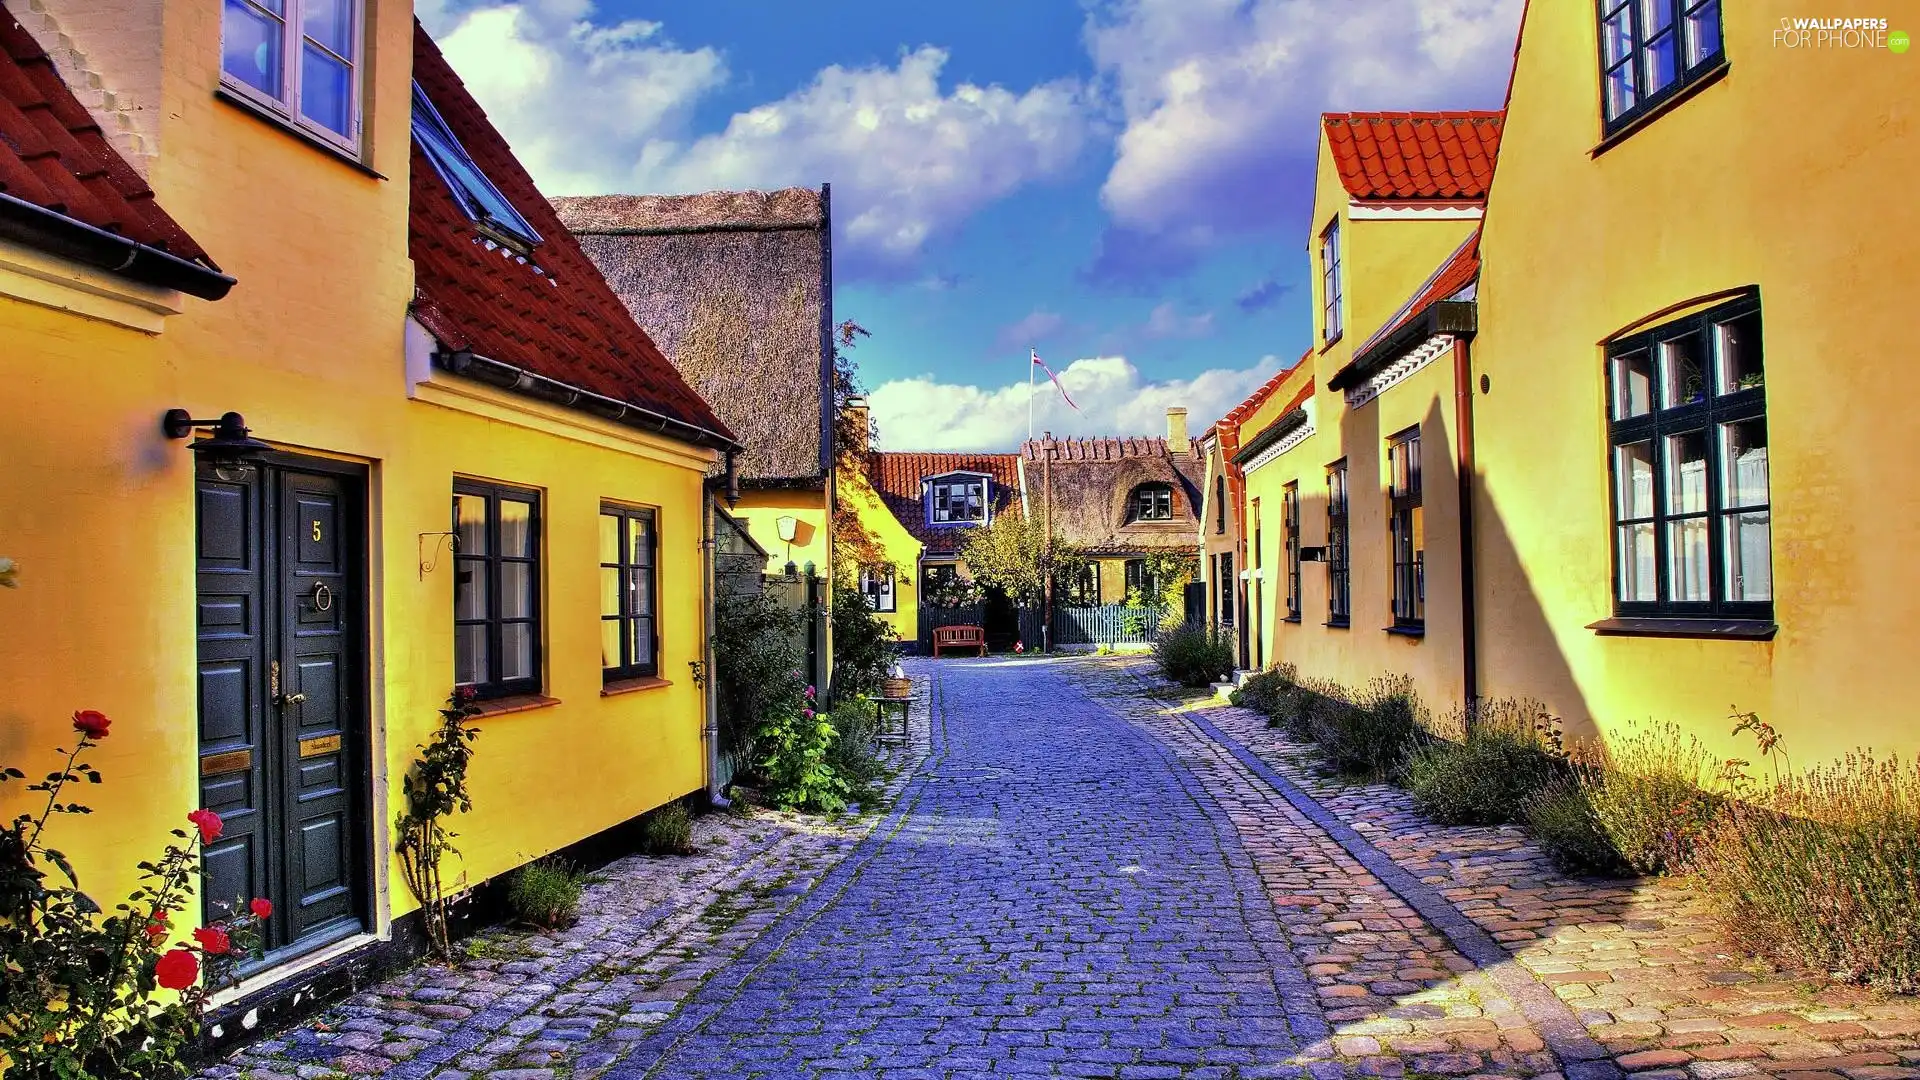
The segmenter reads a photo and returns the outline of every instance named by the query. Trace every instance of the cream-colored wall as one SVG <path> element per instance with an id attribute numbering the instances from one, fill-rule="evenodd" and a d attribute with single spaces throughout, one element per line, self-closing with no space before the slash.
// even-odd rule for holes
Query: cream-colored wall
<path id="1" fill-rule="evenodd" d="M 1883 50 L 1777 48 L 1771 39 L 1782 18 L 1808 14 L 1789 0 L 1760 0 L 1725 8 L 1728 75 L 1595 158 L 1600 131 L 1593 13 L 1584 5 L 1531 5 L 1486 226 L 1475 371 L 1490 378 L 1490 393 L 1475 400 L 1482 493 L 1477 514 L 1482 671 L 1488 693 L 1538 696 L 1582 730 L 1591 719 L 1607 732 L 1646 719 L 1678 722 L 1727 756 L 1753 756 L 1753 745 L 1729 737 L 1729 711 L 1753 709 L 1779 728 L 1796 764 L 1831 758 L 1861 744 L 1913 754 L 1920 744 L 1907 674 L 1920 613 L 1920 573 L 1905 540 L 1920 533 L 1920 491 L 1911 464 L 1920 418 L 1899 388 L 1911 379 L 1913 284 L 1920 279 L 1920 203 L 1912 195 L 1920 154 L 1914 109 L 1915 59 Z M 1586 626 L 1613 613 L 1602 340 L 1632 322 L 1694 296 L 1755 283 L 1761 288 L 1769 413 L 1776 636 L 1771 642 L 1598 636 Z"/>
<path id="2" fill-rule="evenodd" d="M 749 489 L 742 492 L 733 515 L 747 527 L 750 534 L 768 553 L 766 573 L 780 574 L 790 560 L 803 572 L 810 562 L 823 577 L 829 573 L 830 520 L 825 493 L 821 490 L 791 489 Z M 779 538 L 778 521 L 783 515 L 795 518 L 795 539 L 790 543 Z"/>

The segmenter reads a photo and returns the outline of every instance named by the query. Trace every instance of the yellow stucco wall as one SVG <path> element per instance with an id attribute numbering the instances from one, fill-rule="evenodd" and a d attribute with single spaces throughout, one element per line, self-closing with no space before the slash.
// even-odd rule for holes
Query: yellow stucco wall
<path id="1" fill-rule="evenodd" d="M 925 546 L 907 531 L 874 493 L 862 476 L 843 479 L 840 494 L 845 504 L 853 508 L 860 521 L 875 538 L 893 566 L 894 578 L 895 611 L 878 613 L 893 629 L 902 642 L 916 642 L 919 631 L 920 558 Z"/>
<path id="2" fill-rule="evenodd" d="M 19 409 L 0 437 L 0 553 L 20 561 L 21 588 L 0 592 L 0 761 L 31 769 L 72 733 L 67 717 L 78 707 L 105 710 L 116 724 L 95 759 L 109 782 L 84 794 L 100 813 L 60 825 L 59 840 L 96 896 L 124 895 L 134 870 L 197 803 L 193 454 L 159 434 L 161 412 L 177 405 L 202 416 L 240 410 L 259 437 L 291 450 L 348 458 L 370 466 L 371 709 L 377 921 L 416 906 L 385 856 L 401 778 L 453 683 L 450 559 L 421 575 L 422 535 L 446 531 L 454 476 L 484 477 L 543 491 L 544 690 L 559 704 L 483 720 L 471 777 L 475 811 L 453 823 L 464 859 L 446 872 L 473 882 L 585 837 L 703 784 L 702 707 L 687 664 L 700 656 L 701 475 L 711 455 L 479 388 L 440 388 L 408 400 L 402 329 L 414 279 L 407 253 L 411 11 L 402 0 L 379 0 L 371 17 L 367 129 L 375 178 L 212 96 L 219 72 L 219 8 L 183 2 L 166 5 L 164 119 L 153 181 L 161 202 L 241 284 L 217 304 L 190 299 L 156 337 L 0 297 L 0 374 Z M 600 695 L 597 511 L 602 498 L 659 508 L 662 674 L 672 685 L 605 698 Z"/>
<path id="3" fill-rule="evenodd" d="M 1490 394 L 1475 399 L 1481 483 L 1477 515 L 1483 679 L 1487 693 L 1537 696 L 1579 728 L 1594 720 L 1604 732 L 1647 719 L 1678 722 L 1728 755 L 1753 756 L 1723 718 L 1734 708 L 1755 710 L 1780 729 L 1797 764 L 1830 758 L 1860 744 L 1912 754 L 1920 745 L 1907 674 L 1920 602 L 1920 573 L 1905 540 L 1920 531 L 1920 494 L 1910 465 L 1920 417 L 1900 388 L 1911 379 L 1913 283 L 1920 278 L 1920 204 L 1911 196 L 1920 161 L 1914 114 L 1916 59 L 1879 50 L 1776 48 L 1771 37 L 1783 18 L 1810 14 L 1787 0 L 1760 0 L 1725 8 L 1728 75 L 1594 158 L 1601 136 L 1593 11 L 1583 5 L 1531 4 L 1486 227 L 1475 372 L 1490 378 Z M 1771 441 L 1772 556 L 1778 636 L 1770 642 L 1601 637 L 1584 627 L 1613 613 L 1602 340 L 1633 321 L 1695 296 L 1746 285 L 1760 286 Z"/>
<path id="4" fill-rule="evenodd" d="M 803 572 L 810 562 L 823 577 L 829 572 L 830 526 L 826 495 L 820 490 L 788 489 L 742 490 L 737 506 L 731 511 L 736 519 L 746 526 L 750 534 L 768 553 L 766 572 L 779 575 L 790 560 Z M 795 519 L 795 539 L 790 543 L 779 538 L 778 520 L 785 515 Z"/>

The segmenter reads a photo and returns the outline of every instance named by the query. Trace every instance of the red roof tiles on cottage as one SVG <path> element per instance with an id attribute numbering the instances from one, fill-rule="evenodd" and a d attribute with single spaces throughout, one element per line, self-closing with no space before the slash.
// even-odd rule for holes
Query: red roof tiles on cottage
<path id="1" fill-rule="evenodd" d="M 1492 178 L 1505 114 L 1497 112 L 1382 112 L 1378 113 L 1329 113 L 1322 118 L 1326 139 L 1343 184 L 1352 197 L 1359 200 L 1416 201 L 1485 200 Z"/>
<path id="2" fill-rule="evenodd" d="M 988 474 L 995 488 L 990 497 L 996 514 L 1009 506 L 1019 493 L 1018 455 L 1001 453 L 869 452 L 865 460 L 865 474 L 881 501 L 909 533 L 924 544 L 928 554 L 957 553 L 969 529 L 951 526 L 934 527 L 928 523 L 924 500 L 923 480 L 960 472 Z"/>
<path id="3" fill-rule="evenodd" d="M 62 81 L 49 57 L 4 6 L 0 6 L 0 193 L 213 270 L 218 269 L 204 250 L 157 204 L 152 189 L 107 140 L 98 123 Z"/>
<path id="4" fill-rule="evenodd" d="M 415 317 L 449 350 L 464 350 L 730 438 L 732 434 L 670 364 L 608 286 L 429 37 L 416 20 L 414 77 L 473 161 L 543 239 L 526 259 L 483 239 L 420 147 L 412 151 L 409 248 L 416 270 Z"/>

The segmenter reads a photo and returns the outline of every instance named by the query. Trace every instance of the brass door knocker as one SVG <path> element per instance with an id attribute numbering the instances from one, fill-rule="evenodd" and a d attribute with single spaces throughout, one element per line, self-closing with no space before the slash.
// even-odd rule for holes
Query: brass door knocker
<path id="1" fill-rule="evenodd" d="M 333 592 L 324 582 L 316 582 L 312 591 L 311 602 L 317 612 L 326 612 L 331 609 L 333 602 Z"/>

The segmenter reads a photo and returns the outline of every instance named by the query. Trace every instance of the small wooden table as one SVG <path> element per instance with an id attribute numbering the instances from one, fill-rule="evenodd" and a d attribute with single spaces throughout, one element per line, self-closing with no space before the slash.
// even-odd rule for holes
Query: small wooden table
<path id="1" fill-rule="evenodd" d="M 887 742 L 904 743 L 908 741 L 910 710 L 914 699 L 909 692 L 906 696 L 881 695 L 874 699 L 876 710 L 875 742 Z"/>

